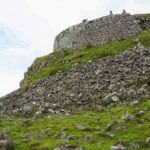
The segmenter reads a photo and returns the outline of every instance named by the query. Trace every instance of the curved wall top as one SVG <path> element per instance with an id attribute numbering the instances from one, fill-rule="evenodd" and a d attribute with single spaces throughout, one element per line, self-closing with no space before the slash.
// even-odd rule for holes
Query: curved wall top
<path id="1" fill-rule="evenodd" d="M 137 21 L 134 17 L 129 14 L 125 13 L 117 15 L 113 15 L 111 11 L 110 14 L 111 15 L 97 19 L 89 21 L 84 20 L 81 24 L 75 25 L 71 27 L 70 27 L 62 32 L 55 38 L 54 45 L 54 51 L 58 50 L 69 49 L 81 49 L 89 47 L 87 46 L 90 45 L 94 45 L 92 46 L 100 45 L 108 43 L 122 39 L 125 39 L 134 35 L 142 31 Z"/>

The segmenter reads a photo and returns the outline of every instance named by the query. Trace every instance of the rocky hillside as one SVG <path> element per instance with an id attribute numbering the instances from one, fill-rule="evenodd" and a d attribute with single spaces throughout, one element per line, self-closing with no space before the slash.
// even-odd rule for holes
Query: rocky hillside
<path id="1" fill-rule="evenodd" d="M 63 62 L 59 67 L 70 66 L 68 72 L 59 71 L 55 75 L 49 76 L 39 80 L 34 84 L 26 89 L 20 89 L 8 95 L 1 99 L 2 103 L 3 114 L 13 114 L 25 116 L 31 115 L 52 114 L 68 114 L 90 109 L 97 110 L 101 109 L 101 106 L 104 106 L 120 102 L 127 101 L 138 100 L 149 96 L 149 89 L 150 62 L 150 55 L 149 42 L 150 32 L 146 30 L 143 34 L 137 35 L 138 39 L 125 40 L 113 43 L 109 45 L 103 46 L 98 47 L 94 49 L 92 48 L 85 50 L 69 54 L 60 61 Z M 44 72 L 47 75 L 52 72 L 46 72 L 49 67 L 48 65 L 46 68 L 42 68 L 42 72 L 35 74 L 34 78 L 39 75 L 41 78 Z M 58 66 L 60 62 L 49 65 L 55 68 L 55 65 Z M 126 51 L 126 46 L 128 48 Z"/>
<path id="2" fill-rule="evenodd" d="M 150 136 L 148 131 L 150 128 L 149 108 L 150 90 L 150 21 L 149 14 L 132 16 L 138 23 L 138 27 L 141 31 L 140 33 L 128 38 L 115 41 L 107 44 L 94 46 L 88 45 L 86 49 L 74 50 L 71 49 L 67 50 L 56 51 L 44 57 L 37 58 L 25 74 L 25 79 L 21 81 L 20 88 L 4 97 L 0 98 L 0 109 L 1 121 L 0 129 L 9 135 L 13 138 L 16 149 L 57 150 L 97 150 L 101 149 L 108 150 L 125 150 L 127 149 L 132 150 L 136 149 L 145 150 L 149 150 Z M 0 144 L 2 137 L 8 137 L 0 134 Z M 135 132 L 139 129 L 139 133 Z"/>

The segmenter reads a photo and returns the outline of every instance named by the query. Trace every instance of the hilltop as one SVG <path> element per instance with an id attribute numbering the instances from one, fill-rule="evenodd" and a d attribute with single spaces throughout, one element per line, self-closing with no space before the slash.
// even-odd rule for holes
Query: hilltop
<path id="1" fill-rule="evenodd" d="M 85 20 L 80 24 L 70 27 L 59 34 L 56 38 L 54 44 L 54 51 L 48 55 L 36 59 L 26 72 L 23 80 L 21 81 L 19 89 L 1 98 L 0 108 L 1 120 L 0 129 L 12 137 L 14 141 L 16 149 L 38 149 L 42 150 L 46 149 L 51 150 L 97 150 L 101 149 L 108 150 L 117 150 L 111 145 L 122 146 L 121 150 L 132 149 L 148 150 L 150 142 L 149 128 L 150 119 L 149 115 L 150 111 L 149 107 L 150 93 L 150 14 L 143 14 L 131 15 L 123 11 L 123 13 L 115 15 L 112 12 L 107 16 L 90 21 Z"/>

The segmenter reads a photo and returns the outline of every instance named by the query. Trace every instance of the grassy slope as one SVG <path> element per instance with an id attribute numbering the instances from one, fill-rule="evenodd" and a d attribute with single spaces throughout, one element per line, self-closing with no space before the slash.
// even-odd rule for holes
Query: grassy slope
<path id="1" fill-rule="evenodd" d="M 72 64 L 78 63 L 80 65 L 86 64 L 89 61 L 95 61 L 100 58 L 108 56 L 111 56 L 128 49 L 133 47 L 137 44 L 130 39 L 126 40 L 123 40 L 109 44 L 101 46 L 99 46 L 83 50 L 78 51 L 67 55 L 67 51 L 64 51 L 65 54 L 66 52 L 66 55 L 62 55 L 62 51 L 54 52 L 53 54 L 55 58 L 56 55 L 56 59 L 53 60 L 49 59 L 49 56 L 45 56 L 37 59 L 36 61 L 38 62 L 42 62 L 51 61 L 52 63 L 46 67 L 43 67 L 39 69 L 38 68 L 34 68 L 34 65 L 32 66 L 34 71 L 34 69 L 37 70 L 36 73 L 29 76 L 25 78 L 24 83 L 29 86 L 31 86 L 39 80 L 49 76 L 51 76 L 55 74 L 59 71 L 68 71 L 72 68 Z M 143 42 L 146 47 L 149 47 L 150 45 L 150 41 L 149 43 L 150 37 L 150 31 L 138 35 L 135 37 L 137 37 Z"/>
<path id="2" fill-rule="evenodd" d="M 10 137 L 11 136 L 14 141 L 17 150 L 27 150 L 31 149 L 42 150 L 46 148 L 49 150 L 53 150 L 54 147 L 58 146 L 65 140 L 70 136 L 74 136 L 77 138 L 73 140 L 69 140 L 70 144 L 75 147 L 78 146 L 82 146 L 86 150 L 109 150 L 111 145 L 115 144 L 119 139 L 124 141 L 126 146 L 131 150 L 132 150 L 129 146 L 130 143 L 134 141 L 138 143 L 141 147 L 138 149 L 143 150 L 148 150 L 150 149 L 146 143 L 145 139 L 150 136 L 150 101 L 147 100 L 138 105 L 134 106 L 130 106 L 126 105 L 112 108 L 109 112 L 107 109 L 105 111 L 97 113 L 88 112 L 84 112 L 80 114 L 70 116 L 52 117 L 51 119 L 43 118 L 36 119 L 18 118 L 13 118 L 9 119 L 3 118 L 0 119 L 0 131 L 6 131 Z M 54 74 L 59 71 L 67 71 L 71 69 L 71 64 L 78 63 L 81 65 L 84 64 L 90 60 L 94 61 L 105 56 L 114 55 L 136 45 L 129 39 L 102 46 L 91 48 L 86 50 L 82 50 L 71 54 L 67 54 L 61 58 L 60 52 L 55 52 L 54 55 L 57 55 L 56 59 L 52 61 L 52 63 L 50 66 L 40 69 L 37 74 L 35 74 L 26 79 L 26 81 L 30 86 L 38 80 L 48 76 Z M 141 117 L 137 117 L 132 121 L 124 123 L 126 128 L 122 129 L 120 128 L 121 126 L 116 122 L 122 120 L 122 116 L 127 112 L 134 115 L 141 110 L 144 110 L 145 114 Z M 150 47 L 150 31 L 135 36 L 141 40 L 146 47 Z M 76 129 L 77 124 L 83 125 L 86 128 L 82 131 Z M 38 61 L 49 61 L 49 56 L 44 56 L 46 57 L 38 58 Z M 114 123 L 112 130 L 108 131 L 106 127 L 110 123 Z M 60 138 L 62 128 L 67 134 L 67 136 L 63 138 Z M 92 136 L 92 140 L 88 141 L 83 140 L 86 135 Z M 46 129 L 47 133 L 41 133 L 42 129 Z M 114 134 L 114 137 L 110 137 L 110 134 Z M 141 122 L 141 119 L 144 119 L 144 122 Z"/>
<path id="3" fill-rule="evenodd" d="M 8 131 L 8 135 L 10 135 L 14 141 L 17 150 L 27 150 L 31 149 L 42 150 L 45 148 L 52 150 L 59 145 L 70 136 L 74 136 L 77 138 L 73 140 L 69 140 L 69 143 L 74 147 L 78 146 L 82 146 L 86 150 L 109 150 L 111 145 L 115 144 L 119 139 L 125 142 L 126 147 L 127 147 L 131 150 L 133 149 L 129 148 L 130 143 L 134 141 L 140 145 L 140 150 L 148 150 L 150 149 L 146 143 L 146 138 L 150 136 L 150 100 L 146 100 L 141 103 L 137 105 L 132 106 L 128 105 L 122 105 L 118 107 L 115 107 L 110 110 L 106 109 L 102 112 L 96 113 L 89 112 L 85 112 L 80 114 L 69 116 L 52 117 L 51 119 L 43 118 L 36 119 L 31 121 L 27 123 L 29 119 L 21 119 L 17 118 L 13 119 L 0 119 L 0 130 Z M 125 128 L 120 128 L 121 126 L 116 122 L 122 120 L 122 116 L 128 111 L 130 115 L 131 114 L 135 116 L 141 109 L 146 113 L 140 117 L 135 117 L 135 119 L 129 122 L 124 123 Z M 64 138 L 60 138 L 62 128 L 68 135 Z M 107 125 L 110 123 L 114 123 L 112 131 L 107 130 Z M 89 134 L 92 138 L 89 142 L 82 139 Z M 80 125 L 84 125 L 85 129 L 81 131 L 75 127 L 80 124 Z M 44 129 L 48 130 L 45 134 L 40 132 Z M 114 137 L 110 137 L 109 134 L 114 134 Z M 144 122 L 139 121 L 144 118 Z M 41 139 L 37 139 L 38 136 Z"/>

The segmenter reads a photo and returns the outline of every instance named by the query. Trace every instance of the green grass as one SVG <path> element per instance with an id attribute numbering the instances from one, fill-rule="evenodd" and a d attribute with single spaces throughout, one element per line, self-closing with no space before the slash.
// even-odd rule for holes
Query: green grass
<path id="1" fill-rule="evenodd" d="M 17 150 L 27 150 L 31 149 L 42 150 L 45 148 L 52 150 L 59 145 L 70 136 L 74 136 L 76 138 L 68 141 L 73 147 L 77 147 L 81 146 L 86 150 L 109 150 L 110 146 L 114 144 L 120 140 L 124 141 L 126 146 L 129 150 L 133 150 L 128 146 L 134 141 L 140 145 L 140 150 L 150 150 L 146 142 L 146 138 L 150 136 L 150 100 L 146 100 L 135 106 L 125 105 L 115 107 L 110 110 L 106 109 L 102 112 L 92 113 L 94 112 L 83 112 L 79 114 L 67 116 L 54 116 L 50 119 L 44 118 L 30 119 L 32 118 L 11 118 L 13 119 L 7 118 L 0 118 L 0 131 L 7 131 L 7 134 L 13 139 L 16 149 Z M 129 122 L 125 122 L 124 128 L 121 129 L 121 126 L 117 123 L 122 120 L 122 117 L 127 111 L 131 114 L 135 116 L 141 109 L 146 113 L 140 117 L 135 117 L 135 119 Z M 81 131 L 75 127 L 80 124 L 86 128 Z M 62 130 L 66 133 L 66 137 L 60 138 L 61 130 Z M 114 124 L 112 129 L 110 130 L 107 129 L 107 125 L 111 123 Z M 92 137 L 90 141 L 85 141 L 84 137 L 88 135 Z M 114 135 L 114 137 L 109 137 L 110 133 Z M 144 119 L 144 122 L 140 122 L 141 119 Z M 44 129 L 47 132 L 40 132 Z"/>
<path id="2" fill-rule="evenodd" d="M 96 60 L 104 57 L 111 56 L 118 54 L 118 53 L 123 51 L 129 48 L 130 47 L 136 46 L 135 45 L 135 43 L 129 40 L 122 40 L 124 41 L 114 42 L 113 43 L 101 46 L 94 47 L 89 49 L 79 51 L 69 55 L 65 57 L 61 60 L 60 61 L 60 62 L 64 62 L 67 61 L 73 63 L 85 64 L 87 62 L 91 60 L 92 61 L 96 61 Z"/>
<path id="3" fill-rule="evenodd" d="M 136 37 L 140 39 L 140 40 L 144 45 L 146 47 L 150 47 L 150 29 L 149 31 L 145 31 L 145 33 L 144 34 L 140 34 L 136 36 Z"/>
<path id="4" fill-rule="evenodd" d="M 128 40 L 122 40 L 108 44 L 100 46 L 89 48 L 90 49 L 79 50 L 75 52 L 70 53 L 70 52 L 65 50 L 63 51 L 57 51 L 49 55 L 39 58 L 36 59 L 35 63 L 31 66 L 34 73 L 29 75 L 23 80 L 22 85 L 32 86 L 34 84 L 39 80 L 40 80 L 49 76 L 51 76 L 55 74 L 59 71 L 63 71 L 62 72 L 71 70 L 72 66 L 72 65 L 77 63 L 80 66 L 84 65 L 89 61 L 95 61 L 101 58 L 109 56 L 113 56 L 119 53 L 135 46 L 136 45 L 130 37 Z M 150 47 L 150 31 L 145 31 L 145 32 L 134 37 L 138 37 L 146 47 Z M 41 63 L 44 62 L 48 62 L 48 65 L 40 68 L 36 66 L 36 63 Z"/>
<path id="5" fill-rule="evenodd" d="M 34 75 L 27 78 L 27 83 L 30 87 L 31 86 L 39 80 L 49 76 L 55 75 L 58 71 L 65 72 L 70 70 L 71 66 L 70 64 L 64 64 L 66 65 L 62 64 L 53 64 L 53 65 L 43 68 L 41 68 L 37 74 L 34 74 Z"/>

